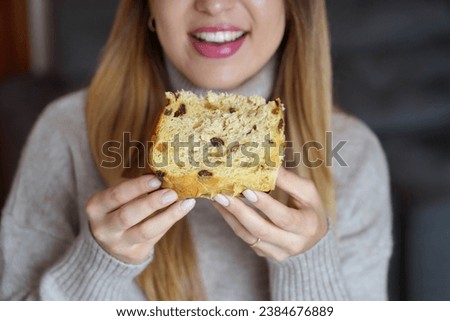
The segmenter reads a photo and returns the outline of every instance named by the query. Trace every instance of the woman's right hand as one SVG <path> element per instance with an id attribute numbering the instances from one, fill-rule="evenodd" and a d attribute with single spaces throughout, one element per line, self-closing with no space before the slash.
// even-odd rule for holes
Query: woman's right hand
<path id="1" fill-rule="evenodd" d="M 92 234 L 102 248 L 111 255 L 123 262 L 131 264 L 138 264 L 143 262 L 151 256 L 154 246 L 161 238 L 175 223 L 186 215 L 195 205 L 195 200 L 191 199 L 176 203 L 178 196 L 175 191 L 167 189 L 160 189 L 161 183 L 154 175 L 146 175 L 141 177 L 125 181 L 115 186 L 96 193 L 87 202 L 86 209 Z M 165 210 L 154 216 L 155 212 L 165 208 Z"/>

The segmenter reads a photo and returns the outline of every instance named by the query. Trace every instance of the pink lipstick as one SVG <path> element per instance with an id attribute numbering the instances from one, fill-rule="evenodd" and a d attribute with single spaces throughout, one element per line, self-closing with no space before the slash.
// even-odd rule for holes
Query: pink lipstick
<path id="1" fill-rule="evenodd" d="M 222 25 L 220 26 L 210 26 L 199 28 L 192 32 L 190 39 L 193 46 L 199 54 L 205 57 L 215 59 L 221 59 L 229 57 L 235 54 L 242 46 L 246 39 L 247 33 L 239 28 L 228 25 Z"/>

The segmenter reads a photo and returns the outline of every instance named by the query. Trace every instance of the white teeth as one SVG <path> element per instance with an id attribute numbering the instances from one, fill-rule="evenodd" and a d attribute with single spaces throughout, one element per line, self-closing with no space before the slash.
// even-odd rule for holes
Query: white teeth
<path id="1" fill-rule="evenodd" d="M 217 43 L 221 43 L 230 42 L 235 40 L 241 37 L 246 33 L 242 31 L 222 31 L 218 32 L 207 32 L 197 33 L 193 35 L 198 39 L 201 40 L 208 42 Z"/>

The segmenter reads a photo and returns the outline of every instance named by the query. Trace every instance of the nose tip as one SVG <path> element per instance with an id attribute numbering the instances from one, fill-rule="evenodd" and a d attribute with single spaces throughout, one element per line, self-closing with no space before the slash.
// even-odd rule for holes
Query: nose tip
<path id="1" fill-rule="evenodd" d="M 211 15 L 217 15 L 232 8 L 235 4 L 235 0 L 197 0 L 196 3 L 196 9 L 201 12 Z"/>

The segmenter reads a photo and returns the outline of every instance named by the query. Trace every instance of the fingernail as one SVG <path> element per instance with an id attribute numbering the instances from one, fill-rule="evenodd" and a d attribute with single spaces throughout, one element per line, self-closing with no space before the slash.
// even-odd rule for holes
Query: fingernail
<path id="1" fill-rule="evenodd" d="M 254 203 L 258 201 L 257 195 L 251 190 L 247 190 L 243 192 L 243 194 L 248 201 L 249 199 L 249 201 Z"/>
<path id="2" fill-rule="evenodd" d="M 195 199 L 186 199 L 188 200 L 184 200 L 180 205 L 181 209 L 186 212 L 190 211 L 195 205 L 196 203 Z"/>
<path id="3" fill-rule="evenodd" d="M 161 181 L 159 179 L 155 178 L 151 179 L 148 183 L 148 186 L 151 188 L 159 188 L 161 185 Z"/>
<path id="4" fill-rule="evenodd" d="M 225 207 L 229 206 L 230 204 L 229 200 L 223 195 L 222 194 L 218 194 L 218 195 L 214 197 L 214 200 L 221 205 Z"/>
<path id="5" fill-rule="evenodd" d="M 169 204 L 175 201 L 178 197 L 178 196 L 175 191 L 171 190 L 168 191 L 162 195 L 160 202 L 163 204 Z"/>

